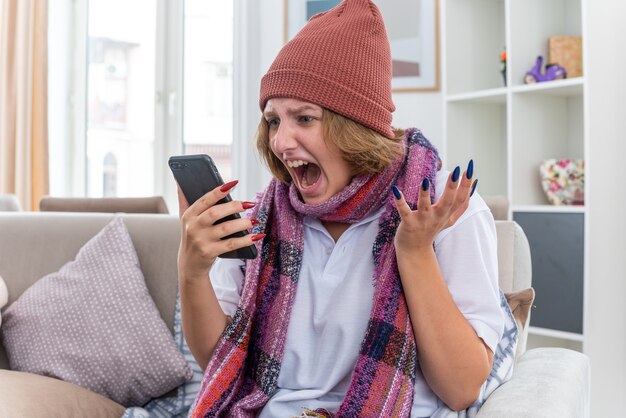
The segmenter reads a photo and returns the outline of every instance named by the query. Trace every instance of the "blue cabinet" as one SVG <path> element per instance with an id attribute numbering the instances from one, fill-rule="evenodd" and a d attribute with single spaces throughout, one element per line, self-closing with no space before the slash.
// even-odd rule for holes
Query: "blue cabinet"
<path id="1" fill-rule="evenodd" d="M 584 213 L 522 212 L 513 212 L 513 219 L 520 224 L 529 240 L 532 260 L 532 282 L 536 292 L 535 306 L 532 311 L 530 325 L 536 327 L 581 334 L 583 330 L 584 249 Z"/>

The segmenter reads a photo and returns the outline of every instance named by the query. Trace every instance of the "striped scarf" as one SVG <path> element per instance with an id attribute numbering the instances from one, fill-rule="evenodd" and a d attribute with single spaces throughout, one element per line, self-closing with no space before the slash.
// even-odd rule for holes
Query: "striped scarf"
<path id="1" fill-rule="evenodd" d="M 393 242 L 400 219 L 393 200 L 391 187 L 394 183 L 402 190 L 409 205 L 415 209 L 422 179 L 427 177 L 433 185 L 439 160 L 437 152 L 417 129 L 408 129 L 404 141 L 407 153 L 387 169 L 372 176 L 358 176 L 341 192 L 320 205 L 308 205 L 301 202 L 294 184 L 286 185 L 274 179 L 259 199 L 252 215 L 260 221 L 256 231 L 268 234 L 260 244 L 260 256 L 247 262 L 241 300 L 232 322 L 225 330 L 206 369 L 203 381 L 190 417 L 255 417 L 276 391 L 291 311 L 295 297 L 303 251 L 304 233 L 303 216 L 315 216 L 322 220 L 355 223 L 384 205 L 385 209 L 379 221 L 379 230 L 372 249 L 375 266 L 373 279 L 375 288 L 373 306 L 368 325 L 347 393 L 338 411 L 334 413 L 318 410 L 318 416 L 347 417 L 409 417 L 412 405 L 416 366 L 416 348 L 407 306 L 402 291 Z M 431 200 L 434 196 L 434 187 L 430 187 Z"/>

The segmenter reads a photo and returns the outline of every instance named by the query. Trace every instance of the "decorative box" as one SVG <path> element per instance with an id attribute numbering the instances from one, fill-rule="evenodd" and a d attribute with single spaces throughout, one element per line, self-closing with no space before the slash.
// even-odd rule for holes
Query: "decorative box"
<path id="1" fill-rule="evenodd" d="M 583 73 L 582 60 L 582 37 L 578 36 L 562 35 L 552 36 L 549 39 L 549 55 L 548 64 L 558 64 L 566 69 L 568 78 L 580 77 Z"/>

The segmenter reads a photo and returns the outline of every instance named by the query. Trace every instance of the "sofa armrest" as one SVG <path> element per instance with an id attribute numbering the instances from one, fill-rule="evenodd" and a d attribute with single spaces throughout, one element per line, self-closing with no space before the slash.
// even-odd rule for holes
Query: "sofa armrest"
<path id="1" fill-rule="evenodd" d="M 590 369 L 588 357 L 576 351 L 560 348 L 536 348 L 526 352 L 517 362 L 511 380 L 501 386 L 492 393 L 477 414 L 477 418 L 498 418 L 505 417 L 510 418 L 533 417 L 589 417 L 590 377 Z"/>

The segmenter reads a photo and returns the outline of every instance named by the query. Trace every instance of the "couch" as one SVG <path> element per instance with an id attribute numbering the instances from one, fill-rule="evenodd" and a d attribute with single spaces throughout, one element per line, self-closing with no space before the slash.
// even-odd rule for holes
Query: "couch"
<path id="1" fill-rule="evenodd" d="M 509 220 L 509 202 L 507 197 L 503 195 L 486 195 L 482 197 L 489 208 L 495 220 Z"/>
<path id="2" fill-rule="evenodd" d="M 585 355 L 571 350 L 558 348 L 537 348 L 525 352 L 525 341 L 518 346 L 519 355 L 511 380 L 497 389 L 487 400 L 479 412 L 478 418 L 553 417 L 584 417 L 589 415 L 589 362 Z M 9 292 L 9 304 L 14 301 L 39 278 L 58 269 L 74 257 L 81 246 L 112 220 L 115 215 L 102 213 L 7 212 L 0 214 L 0 274 L 6 282 Z M 7 416 L 6 408 L 11 405 L 12 417 L 69 416 L 65 411 L 91 407 L 82 416 L 121 417 L 124 407 L 104 397 L 73 384 L 42 376 L 30 376 L 23 372 L 10 371 L 5 351 L 0 345 L 0 416 Z M 180 234 L 177 216 L 150 214 L 119 214 L 129 230 L 149 292 L 166 324 L 172 330 L 176 293 L 176 258 Z M 527 239 L 520 227 L 513 221 L 497 221 L 500 284 L 504 291 L 528 288 L 531 282 L 530 255 Z M 20 404 L 20 415 L 15 415 L 16 403 Z M 93 405 L 98 405 L 98 414 L 93 409 Z"/>
<path id="3" fill-rule="evenodd" d="M 162 196 L 136 197 L 119 197 L 97 198 L 77 198 L 63 197 L 43 196 L 40 200 L 39 205 L 40 211 L 57 212 L 99 212 L 114 213 L 118 212 L 133 213 L 155 213 L 168 214 L 169 212 L 166 202 Z"/>

